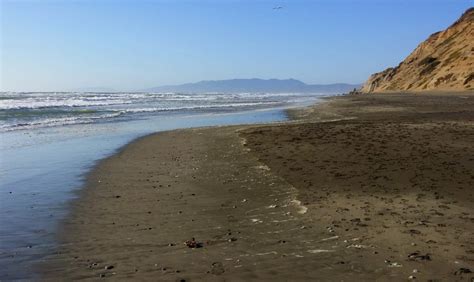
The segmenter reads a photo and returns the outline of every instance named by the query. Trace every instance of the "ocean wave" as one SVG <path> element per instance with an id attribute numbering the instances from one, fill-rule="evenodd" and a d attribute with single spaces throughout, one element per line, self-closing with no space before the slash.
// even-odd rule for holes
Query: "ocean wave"
<path id="1" fill-rule="evenodd" d="M 58 100 L 39 100 L 32 98 L 17 100 L 12 99 L 10 100 L 0 100 L 0 110 L 25 109 L 40 109 L 47 108 L 70 107 L 80 107 L 103 106 L 118 105 L 125 104 L 129 104 L 133 103 L 132 101 L 122 100 L 99 100 L 97 101 L 80 99 Z"/>
<path id="2" fill-rule="evenodd" d="M 308 99 L 308 95 L 293 93 L 234 93 L 230 94 L 218 93 L 196 94 L 174 93 L 130 93 L 122 92 L 118 93 L 44 92 L 3 93 L 0 96 L 0 132 L 77 124 L 94 123 L 112 120 L 122 116 L 126 119 L 141 118 L 147 115 L 157 114 L 161 112 L 191 112 L 195 111 L 212 113 L 216 112 L 248 109 L 267 108 L 298 103 Z"/>
<path id="3" fill-rule="evenodd" d="M 198 105 L 189 106 L 169 107 L 157 107 L 135 108 L 121 109 L 121 111 L 128 113 L 153 112 L 166 111 L 192 110 L 205 109 L 233 108 L 242 107 L 247 107 L 267 105 L 270 106 L 270 105 L 279 104 L 279 102 L 248 102 L 246 103 L 234 103 L 220 104 Z"/>
<path id="4" fill-rule="evenodd" d="M 40 119 L 32 121 L 23 122 L 12 124 L 4 124 L 0 125 L 0 132 L 5 132 L 17 130 L 33 129 L 40 128 L 49 127 L 70 125 L 79 124 L 83 124 L 92 123 L 98 120 L 114 118 L 119 116 L 123 114 L 123 112 L 117 112 L 115 113 L 105 114 L 94 116 L 83 117 L 83 116 L 72 117 L 50 118 Z"/>
<path id="5" fill-rule="evenodd" d="M 117 94 L 97 94 L 93 95 L 89 94 L 84 95 L 70 94 L 47 95 L 40 93 L 40 94 L 16 95 L 6 94 L 0 95 L 0 110 L 29 109 L 57 108 L 62 107 L 66 108 L 77 107 L 100 107 L 117 105 L 132 104 L 170 102 L 193 101 L 212 101 L 220 99 L 231 99 L 231 97 L 206 95 L 163 94 L 153 94 L 149 93 L 137 94 L 125 94 L 121 93 Z"/>
<path id="6" fill-rule="evenodd" d="M 44 112 L 40 111 L 37 113 L 38 117 L 33 120 L 20 120 L 13 123 L 5 124 L 0 124 L 0 132 L 40 128 L 69 125 L 94 123 L 98 121 L 111 119 L 128 114 L 133 114 L 157 112 L 182 111 L 187 111 L 207 109 L 219 109 L 240 108 L 247 107 L 247 108 L 263 106 L 271 106 L 277 104 L 282 104 L 279 102 L 241 102 L 239 103 L 224 103 L 216 104 L 194 105 L 186 106 L 164 107 L 148 107 L 126 108 L 119 108 L 102 112 L 98 111 L 77 111 L 65 112 L 65 117 L 53 117 L 55 118 L 41 116 Z M 85 113 L 90 115 L 84 115 Z"/>

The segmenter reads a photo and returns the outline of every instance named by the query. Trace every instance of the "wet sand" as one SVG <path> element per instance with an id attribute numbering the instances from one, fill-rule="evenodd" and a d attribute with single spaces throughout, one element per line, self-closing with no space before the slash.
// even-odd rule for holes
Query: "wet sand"
<path id="1" fill-rule="evenodd" d="M 404 280 L 409 278 L 471 281 L 474 269 L 474 99 L 472 94 L 440 94 L 430 95 L 380 95 L 339 97 L 307 109 L 291 111 L 294 122 L 272 125 L 219 127 L 171 131 L 144 137 L 132 143 L 115 155 L 103 161 L 91 172 L 78 200 L 73 203 L 71 215 L 64 223 L 59 252 L 38 266 L 45 280 L 65 280 L 85 278 L 135 280 L 346 280 Z"/>

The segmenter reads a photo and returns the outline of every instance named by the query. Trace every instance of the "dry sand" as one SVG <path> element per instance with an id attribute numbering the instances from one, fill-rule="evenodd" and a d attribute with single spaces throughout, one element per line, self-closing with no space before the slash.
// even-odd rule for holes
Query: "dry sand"
<path id="1" fill-rule="evenodd" d="M 45 280 L 98 279 L 151 280 L 319 280 L 327 281 L 388 280 L 398 281 L 410 278 L 441 280 L 472 280 L 474 267 L 474 94 L 450 95 L 379 95 L 338 97 L 311 108 L 290 112 L 297 120 L 291 123 L 260 126 L 239 126 L 170 131 L 145 137 L 130 144 L 117 154 L 103 161 L 91 172 L 78 200 L 74 202 L 70 217 L 64 223 L 59 252 L 38 266 Z M 194 237 L 200 248 L 190 248 L 183 243 Z"/>

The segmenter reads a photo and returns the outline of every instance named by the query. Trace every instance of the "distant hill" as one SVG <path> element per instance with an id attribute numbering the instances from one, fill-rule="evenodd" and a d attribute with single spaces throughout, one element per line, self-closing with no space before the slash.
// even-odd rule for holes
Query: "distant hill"
<path id="1" fill-rule="evenodd" d="M 262 79 L 231 79 L 229 80 L 201 81 L 194 83 L 190 83 L 179 85 L 163 86 L 142 90 L 148 92 L 170 92 L 193 93 L 237 93 L 241 92 L 256 93 L 260 92 L 277 93 L 291 92 L 312 93 L 344 93 L 359 87 L 362 85 L 346 84 L 342 83 L 322 85 L 309 85 L 294 79 L 286 79 L 282 80 L 278 79 L 270 79 L 266 80 Z"/>
<path id="2" fill-rule="evenodd" d="M 361 90 L 365 92 L 410 91 L 439 90 L 467 90 L 474 89 L 474 8 L 470 8 L 453 24 L 446 30 L 432 34 L 427 40 L 423 42 L 402 62 L 396 67 L 387 69 L 381 72 L 373 74 L 364 85 Z"/>

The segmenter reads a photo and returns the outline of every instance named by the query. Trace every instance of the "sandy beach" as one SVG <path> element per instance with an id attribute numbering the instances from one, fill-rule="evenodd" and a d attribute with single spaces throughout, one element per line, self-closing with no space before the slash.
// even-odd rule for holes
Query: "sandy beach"
<path id="1" fill-rule="evenodd" d="M 89 175 L 78 199 L 72 203 L 71 214 L 62 224 L 59 251 L 37 267 L 45 280 L 96 279 L 145 280 L 306 280 L 339 281 L 367 280 L 394 281 L 412 279 L 453 281 L 474 279 L 474 255 L 474 93 L 453 93 L 361 95 L 334 97 L 312 107 L 289 111 L 292 121 L 281 124 L 217 127 L 170 131 L 147 136 L 129 144 L 118 153 L 100 162 Z"/>

